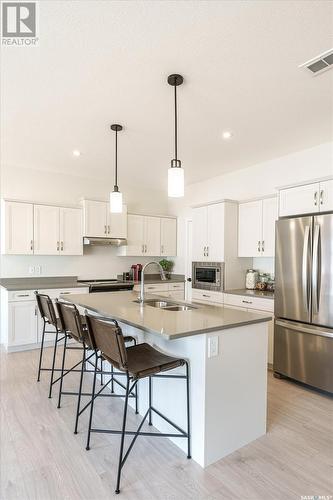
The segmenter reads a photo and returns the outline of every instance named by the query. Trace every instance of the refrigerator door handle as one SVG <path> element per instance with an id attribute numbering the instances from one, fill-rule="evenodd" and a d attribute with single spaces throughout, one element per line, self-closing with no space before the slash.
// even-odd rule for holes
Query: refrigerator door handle
<path id="1" fill-rule="evenodd" d="M 315 225 L 314 232 L 313 254 L 312 271 L 313 300 L 313 310 L 316 315 L 319 310 L 320 286 L 320 264 L 319 247 L 320 229 L 320 225 Z"/>
<path id="2" fill-rule="evenodd" d="M 321 328 L 316 328 L 298 323 L 292 323 L 288 321 L 280 320 L 276 320 L 275 323 L 277 325 L 288 329 L 293 330 L 304 333 L 320 336 L 331 338 L 333 338 L 333 332 L 331 329 Z"/>
<path id="3" fill-rule="evenodd" d="M 309 311 L 309 290 L 308 267 L 308 262 L 309 242 L 310 230 L 310 226 L 306 226 L 305 229 L 304 239 L 303 246 L 302 269 L 302 282 L 303 302 L 305 305 L 306 311 L 310 312 Z"/>

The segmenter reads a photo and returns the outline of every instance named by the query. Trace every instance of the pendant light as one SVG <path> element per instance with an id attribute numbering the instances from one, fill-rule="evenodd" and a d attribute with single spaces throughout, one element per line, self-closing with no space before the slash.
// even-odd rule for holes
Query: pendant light
<path id="1" fill-rule="evenodd" d="M 184 197 L 184 170 L 181 166 L 181 161 L 177 157 L 178 152 L 177 143 L 177 134 L 178 130 L 177 125 L 177 87 L 183 83 L 183 77 L 178 74 L 173 74 L 168 76 L 168 84 L 174 87 L 174 101 L 175 123 L 175 158 L 171 160 L 171 166 L 168 170 L 168 197 Z"/>
<path id="2" fill-rule="evenodd" d="M 119 190 L 118 185 L 118 168 L 117 161 L 118 145 L 117 140 L 118 132 L 124 128 L 118 124 L 112 124 L 110 128 L 115 132 L 115 182 L 113 191 L 110 194 L 110 213 L 122 213 L 122 208 L 123 204 L 122 199 L 122 194 Z"/>

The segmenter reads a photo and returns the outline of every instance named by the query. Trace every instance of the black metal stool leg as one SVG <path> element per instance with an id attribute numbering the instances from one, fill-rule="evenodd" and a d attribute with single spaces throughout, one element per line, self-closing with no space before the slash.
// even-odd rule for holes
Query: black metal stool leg
<path id="1" fill-rule="evenodd" d="M 98 366 L 98 362 L 97 351 L 96 353 L 95 366 L 92 391 L 92 396 L 90 408 L 90 413 L 88 431 L 87 439 L 86 450 L 90 450 L 90 438 L 92 423 L 93 411 L 94 405 L 94 401 L 96 381 L 96 377 Z"/>
<path id="2" fill-rule="evenodd" d="M 39 383 L 40 379 L 40 375 L 42 363 L 43 350 L 44 346 L 45 329 L 46 325 L 45 320 L 44 321 L 43 330 L 42 335 L 40 351 L 39 361 L 38 372 L 38 376 L 37 380 Z"/>
<path id="3" fill-rule="evenodd" d="M 126 393 L 125 400 L 123 418 L 122 431 L 120 448 L 119 459 L 117 477 L 117 481 L 115 493 L 118 494 L 120 493 L 120 487 L 121 471 L 122 467 L 124 443 L 126 426 L 127 410 L 128 406 L 128 402 L 130 383 L 130 379 L 128 375 L 127 378 Z"/>
<path id="4" fill-rule="evenodd" d="M 152 377 L 149 377 L 149 410 L 148 419 L 148 423 L 151 427 L 152 423 L 152 409 L 151 411 L 152 403 Z"/>
<path id="5" fill-rule="evenodd" d="M 114 369 L 112 363 L 111 366 L 111 393 L 114 393 Z"/>
<path id="6" fill-rule="evenodd" d="M 187 402 L 187 425 L 188 445 L 188 449 L 187 458 L 190 459 L 191 457 L 191 448 L 190 429 L 190 410 L 189 391 L 189 366 L 187 362 L 186 363 L 186 382 Z"/>
<path id="7" fill-rule="evenodd" d="M 100 361 L 101 371 L 101 376 L 100 381 L 101 385 L 104 385 L 104 381 L 103 368 L 103 360 L 102 356 Z"/>
<path id="8" fill-rule="evenodd" d="M 54 348 L 52 365 L 51 372 L 50 384 L 49 391 L 49 396 L 47 397 L 51 398 L 52 396 L 53 381 L 54 375 L 54 371 L 56 355 L 58 339 L 59 332 L 57 329 L 55 337 L 55 341 Z"/>
<path id="9" fill-rule="evenodd" d="M 67 342 L 67 336 L 65 332 L 64 344 L 63 349 L 63 355 L 62 362 L 60 379 L 60 383 L 58 399 L 58 403 L 57 408 L 60 408 L 61 404 L 61 400 L 62 390 L 64 370 L 65 361 Z"/>
<path id="10" fill-rule="evenodd" d="M 81 399 L 82 388 L 83 380 L 83 376 L 85 367 L 86 351 L 85 345 L 83 345 L 83 354 L 81 368 L 79 391 L 77 405 L 76 419 L 75 424 L 74 434 L 77 434 L 78 423 Z"/>

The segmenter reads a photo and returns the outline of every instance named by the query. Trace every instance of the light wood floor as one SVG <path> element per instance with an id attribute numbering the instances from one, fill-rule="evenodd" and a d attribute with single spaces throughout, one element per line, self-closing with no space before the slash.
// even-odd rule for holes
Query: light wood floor
<path id="1" fill-rule="evenodd" d="M 216 500 L 300 500 L 302 495 L 333 495 L 332 467 L 333 445 L 333 402 L 330 398 L 283 380 L 274 379 L 269 373 L 268 414 L 268 434 L 204 470 L 166 439 L 140 437 L 137 441 L 123 471 L 122 492 L 118 498 L 134 500 L 185 500 L 189 499 Z M 78 435 L 73 435 L 74 396 L 64 396 L 62 408 L 57 410 L 56 390 L 52 399 L 47 398 L 48 374 L 44 371 L 41 383 L 36 383 L 37 350 L 22 353 L 1 354 L 1 499 L 72 500 L 82 499 L 93 500 L 108 499 L 114 496 L 115 475 L 119 441 L 117 436 L 93 434 L 91 450 L 85 451 L 87 415 L 83 416 Z M 102 425 L 121 425 L 122 401 L 109 398 L 99 398 L 96 408 L 96 422 Z M 66 387 L 76 388 L 77 374 L 71 374 L 66 382 Z M 134 428 L 138 419 L 131 410 L 129 422 Z"/>

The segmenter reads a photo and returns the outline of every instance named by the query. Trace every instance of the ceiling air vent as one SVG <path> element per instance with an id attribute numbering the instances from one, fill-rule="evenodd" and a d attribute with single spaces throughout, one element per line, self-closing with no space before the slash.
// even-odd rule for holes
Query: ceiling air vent
<path id="1" fill-rule="evenodd" d="M 331 49 L 306 62 L 300 65 L 299 68 L 306 68 L 314 75 L 321 73 L 326 70 L 333 67 L 333 49 Z"/>

